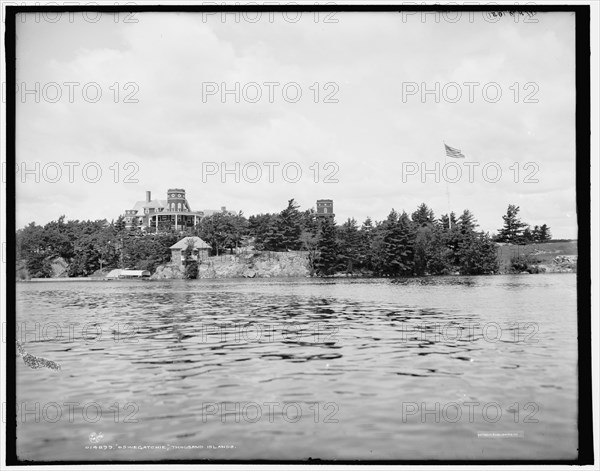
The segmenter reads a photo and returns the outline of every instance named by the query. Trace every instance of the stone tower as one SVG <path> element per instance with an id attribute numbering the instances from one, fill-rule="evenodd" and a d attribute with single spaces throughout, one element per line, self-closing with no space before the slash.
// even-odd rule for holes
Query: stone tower
<path id="1" fill-rule="evenodd" d="M 335 215 L 333 211 L 333 200 L 329 199 L 321 199 L 317 201 L 317 217 L 328 217 L 333 218 Z"/>
<path id="2" fill-rule="evenodd" d="M 190 211 L 190 209 L 186 199 L 185 190 L 176 188 L 174 189 L 169 189 L 167 193 L 167 211 L 174 211 L 178 212 L 185 211 Z"/>

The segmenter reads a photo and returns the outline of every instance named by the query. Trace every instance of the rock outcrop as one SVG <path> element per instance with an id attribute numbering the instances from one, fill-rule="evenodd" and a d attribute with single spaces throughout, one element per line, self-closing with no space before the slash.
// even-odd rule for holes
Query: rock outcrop
<path id="1" fill-rule="evenodd" d="M 255 278 L 290 277 L 307 277 L 310 272 L 306 253 L 298 252 L 252 252 L 247 254 L 231 255 L 226 255 L 210 258 L 200 263 L 198 269 L 198 278 Z M 184 279 L 184 269 L 173 264 L 166 264 L 158 267 L 151 279 Z"/>
<path id="2" fill-rule="evenodd" d="M 158 266 L 155 272 L 151 277 L 151 279 L 184 279 L 184 273 L 182 269 L 178 265 L 172 264 L 168 264 L 166 265 L 162 265 Z"/>
<path id="3" fill-rule="evenodd" d="M 543 268 L 544 268 L 547 273 L 577 273 L 577 255 L 557 255 L 552 261 L 552 263 L 542 265 L 538 265 Z"/>

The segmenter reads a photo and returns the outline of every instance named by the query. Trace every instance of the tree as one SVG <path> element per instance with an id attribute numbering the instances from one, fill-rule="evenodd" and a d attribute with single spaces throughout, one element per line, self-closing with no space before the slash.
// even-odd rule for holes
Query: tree
<path id="1" fill-rule="evenodd" d="M 451 212 L 449 215 L 445 214 L 441 216 L 440 221 L 441 224 L 444 229 L 448 230 L 455 226 L 457 222 L 456 220 L 456 216 L 454 212 Z"/>
<path id="2" fill-rule="evenodd" d="M 126 228 L 126 223 L 124 217 L 120 215 L 117 220 L 114 224 L 114 228 L 117 233 L 125 232 Z"/>
<path id="3" fill-rule="evenodd" d="M 130 231 L 131 232 L 135 233 L 141 230 L 139 225 L 138 220 L 136 217 L 133 217 L 131 222 Z"/>
<path id="4" fill-rule="evenodd" d="M 198 252 L 195 248 L 195 243 L 194 239 L 187 239 L 186 247 L 183 252 L 184 260 L 184 279 L 197 279 L 199 270 L 198 267 L 198 262 L 194 255 L 198 256 L 197 255 Z"/>
<path id="5" fill-rule="evenodd" d="M 280 215 L 271 215 L 271 217 L 267 220 L 263 240 L 263 249 L 271 251 L 280 251 L 284 246 L 284 235 L 282 229 L 282 225 L 280 221 Z"/>
<path id="6" fill-rule="evenodd" d="M 321 225 L 318 243 L 317 244 L 317 254 L 314 263 L 314 267 L 317 274 L 323 276 L 331 275 L 335 273 L 337 266 L 338 248 L 336 238 L 336 232 L 335 223 L 329 218 L 323 218 Z"/>
<path id="7" fill-rule="evenodd" d="M 430 247 L 433 241 L 433 225 L 427 225 L 417 228 L 414 243 L 414 270 L 416 275 L 421 276 L 426 274 L 428 266 L 429 257 L 431 252 Z"/>
<path id="8" fill-rule="evenodd" d="M 435 219 L 433 211 L 423 202 L 417 209 L 416 211 L 412 213 L 411 218 L 414 223 L 418 226 L 421 226 L 435 223 Z"/>
<path id="9" fill-rule="evenodd" d="M 220 212 L 203 218 L 195 232 L 210 245 L 213 254 L 218 255 L 228 248 L 235 247 L 239 241 L 238 236 L 241 237 L 240 233 L 235 222 L 231 220 L 237 216 L 232 216 L 228 214 Z"/>
<path id="10" fill-rule="evenodd" d="M 50 278 L 53 273 L 52 266 L 49 257 L 47 257 L 42 253 L 33 253 L 29 255 L 26 261 L 26 267 L 30 277 L 39 278 Z"/>
<path id="11" fill-rule="evenodd" d="M 426 260 L 427 262 L 426 269 L 429 274 L 436 275 L 446 275 L 456 271 L 454 264 L 455 257 L 454 252 L 449 243 L 451 235 L 450 231 L 445 229 L 441 224 L 433 227 L 430 239 L 426 247 Z"/>
<path id="12" fill-rule="evenodd" d="M 300 242 L 301 244 L 300 249 L 308 252 L 308 261 L 311 275 L 314 274 L 314 263 L 317 253 L 317 245 L 319 237 L 319 222 L 317 221 L 316 212 L 312 208 L 301 213 L 301 223 L 302 231 L 300 235 Z"/>
<path id="13" fill-rule="evenodd" d="M 83 221 L 77 224 L 73 224 L 73 232 L 75 236 L 72 241 L 73 245 L 73 255 L 69 265 L 69 276 L 73 277 L 88 276 L 100 269 L 102 257 L 102 250 L 107 243 L 105 235 L 110 230 L 110 225 L 106 226 L 106 220 L 100 220 L 96 221 Z"/>
<path id="14" fill-rule="evenodd" d="M 550 240 L 551 236 L 549 228 L 545 223 L 541 227 L 537 225 L 534 226 L 533 230 L 528 226 L 524 229 L 522 238 L 524 243 L 543 242 Z"/>
<path id="15" fill-rule="evenodd" d="M 279 231 L 281 234 L 281 241 L 282 245 L 285 250 L 298 250 L 302 244 L 300 237 L 302 232 L 302 228 L 301 224 L 302 216 L 298 209 L 299 207 L 293 199 L 289 199 L 287 208 L 282 211 L 281 212 L 278 219 Z"/>
<path id="16" fill-rule="evenodd" d="M 320 229 L 318 220 L 315 209 L 311 208 L 301 213 L 301 224 L 303 233 L 309 233 L 314 236 L 318 235 Z"/>
<path id="17" fill-rule="evenodd" d="M 542 242 L 546 241 L 551 240 L 552 236 L 551 235 L 550 228 L 545 224 L 544 224 L 540 227 L 539 234 L 539 241 Z"/>
<path id="18" fill-rule="evenodd" d="M 77 236 L 76 232 L 78 228 L 77 221 L 70 221 L 65 224 L 65 216 L 61 215 L 57 221 L 52 221 L 44 226 L 44 232 L 43 241 L 49 254 L 61 257 L 68 262 L 74 255 L 74 240 Z"/>
<path id="19" fill-rule="evenodd" d="M 152 233 L 145 235 L 140 235 L 127 237 L 123 239 L 123 266 L 127 268 L 143 270 L 154 271 L 158 265 L 162 265 L 168 263 L 171 258 L 171 253 L 169 248 L 178 241 L 179 235 L 172 233 Z"/>
<path id="20" fill-rule="evenodd" d="M 458 226 L 460 234 L 465 234 L 473 232 L 478 225 L 476 220 L 473 214 L 467 209 L 465 209 L 459 218 L 456 224 Z"/>
<path id="21" fill-rule="evenodd" d="M 248 232 L 248 221 L 244 216 L 242 211 L 235 215 L 231 215 L 228 219 L 228 226 L 230 234 L 230 238 L 232 245 L 231 249 L 235 248 L 237 249 L 242 243 Z"/>
<path id="22" fill-rule="evenodd" d="M 360 268 L 361 243 L 359 230 L 356 220 L 350 218 L 338 229 L 339 251 L 339 256 L 338 256 L 340 268 L 348 274 L 354 273 L 354 270 Z"/>
<path id="23" fill-rule="evenodd" d="M 248 233 L 255 238 L 255 247 L 259 250 L 279 251 L 283 246 L 284 236 L 281 230 L 282 227 L 279 221 L 279 214 L 262 214 L 254 216 L 250 216 L 248 223 Z"/>
<path id="24" fill-rule="evenodd" d="M 374 227 L 371 218 L 367 217 L 360 228 L 359 237 L 360 247 L 359 260 L 359 264 L 362 269 L 371 270 L 374 268 L 373 261 L 373 256 L 372 249 L 374 233 Z"/>
<path id="25" fill-rule="evenodd" d="M 507 211 L 506 215 L 503 216 L 504 224 L 503 228 L 499 229 L 497 239 L 498 242 L 505 242 L 515 244 L 519 244 L 523 243 L 523 232 L 526 225 L 517 217 L 520 209 L 517 205 L 509 205 Z"/>
<path id="26" fill-rule="evenodd" d="M 388 217 L 383 228 L 384 235 L 383 238 L 383 262 L 382 271 L 384 275 L 391 276 L 406 276 L 412 274 L 414 265 L 413 256 L 413 237 L 410 217 L 404 212 L 399 216 L 393 208 Z"/>
<path id="27" fill-rule="evenodd" d="M 342 270 L 347 273 L 368 272 L 383 276 L 401 276 L 454 273 L 473 274 L 493 273 L 497 269 L 496 248 L 488 234 L 476 232 L 477 222 L 470 210 L 464 210 L 458 218 L 452 213 L 441 216 L 439 222 L 435 220 L 433 211 L 422 203 L 410 217 L 404 211 L 400 214 L 393 209 L 384 221 L 373 221 L 368 217 L 359 229 L 356 220 L 350 218 L 338 228 L 332 219 L 317 217 L 314 209 L 302 211 L 292 198 L 284 210 L 276 214 L 262 214 L 246 219 L 242 214 L 218 213 L 202 219 L 194 231 L 211 245 L 213 252 L 218 254 L 228 249 L 232 251 L 240 246 L 243 240 L 253 241 L 256 250 L 307 250 L 311 274 L 330 275 Z M 67 220 L 63 216 L 42 226 L 32 223 L 16 232 L 17 269 L 23 276 L 48 277 L 53 276 L 52 264 L 57 257 L 61 257 L 69 264 L 69 276 L 89 276 L 100 268 L 118 267 L 154 271 L 158 265 L 167 263 L 171 257 L 169 248 L 181 237 L 171 229 L 160 233 L 126 230 L 123 216 L 110 224 L 105 220 L 89 221 Z M 519 206 L 509 205 L 498 239 L 518 243 L 530 241 L 541 242 L 551 239 L 550 228 L 545 224 L 532 229 L 518 219 Z M 197 268 L 192 257 L 185 256 L 186 278 L 197 277 Z"/>
<path id="28" fill-rule="evenodd" d="M 497 247 L 488 234 L 482 233 L 472 233 L 466 236 L 463 240 L 459 249 L 460 269 L 460 274 L 465 275 L 471 275 L 492 274 L 498 271 Z"/>

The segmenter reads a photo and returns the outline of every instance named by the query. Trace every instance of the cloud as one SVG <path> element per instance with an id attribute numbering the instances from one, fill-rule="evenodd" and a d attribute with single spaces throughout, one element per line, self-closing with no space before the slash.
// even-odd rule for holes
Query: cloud
<path id="1" fill-rule="evenodd" d="M 484 230 L 496 230 L 509 203 L 520 204 L 525 219 L 533 224 L 552 221 L 555 237 L 575 237 L 577 227 L 575 219 L 574 22 L 570 14 L 541 14 L 533 24 L 506 18 L 492 24 L 477 13 L 470 19 L 466 12 L 457 23 L 413 16 L 380 13 L 336 13 L 337 24 L 306 13 L 296 23 L 265 14 L 256 24 L 218 15 L 137 13 L 138 23 L 117 23 L 109 16 L 98 22 L 18 23 L 17 76 L 30 89 L 40 82 L 39 104 L 30 93 L 17 106 L 17 160 L 30 166 L 79 161 L 73 181 L 19 183 L 17 197 L 19 227 L 31 221 L 46 222 L 64 214 L 73 219 L 116 218 L 149 190 L 161 198 L 171 186 L 185 187 L 193 209 L 216 208 L 225 205 L 251 214 L 281 210 L 292 196 L 308 209 L 321 197 L 333 197 L 338 221 L 347 217 L 384 219 L 392 207 L 409 211 L 426 201 L 437 214 L 470 208 Z M 403 182 L 403 164 L 444 165 L 443 141 L 464 151 L 468 162 L 479 162 L 474 182 L 422 182 L 419 174 Z M 230 168 L 256 161 L 266 177 L 254 183 L 203 175 L 203 165 L 211 161 Z M 485 180 L 479 168 L 492 161 L 502 168 L 502 178 L 494 183 Z M 303 170 L 297 183 L 287 181 L 281 171 L 286 163 L 295 163 Z M 98 164 L 103 174 L 94 184 L 81 171 L 86 164 Z M 538 164 L 538 183 L 524 184 L 527 162 Z M 273 183 L 266 176 L 264 162 L 279 162 Z M 52 102 L 50 82 L 60 85 L 62 99 Z M 333 168 L 338 183 L 324 183 Z M 416 94 L 406 95 L 408 83 L 418 86 Z M 70 103 L 68 83 L 77 83 Z M 259 90 L 260 100 L 249 103 Z M 302 97 L 293 101 L 298 88 Z"/>

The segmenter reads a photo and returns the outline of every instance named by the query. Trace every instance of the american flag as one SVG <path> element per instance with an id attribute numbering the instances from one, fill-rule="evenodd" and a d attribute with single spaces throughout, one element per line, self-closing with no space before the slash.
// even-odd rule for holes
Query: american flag
<path id="1" fill-rule="evenodd" d="M 446 152 L 447 157 L 458 158 L 465 158 L 465 157 L 461 152 L 459 149 L 456 149 L 445 144 L 444 144 Z"/>

